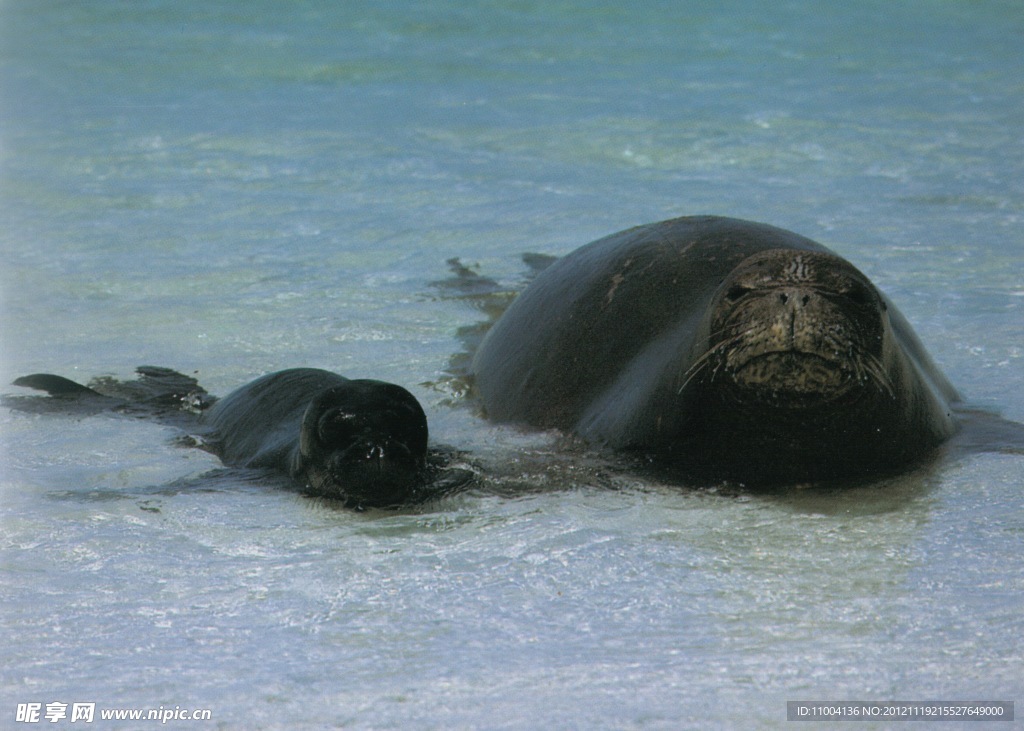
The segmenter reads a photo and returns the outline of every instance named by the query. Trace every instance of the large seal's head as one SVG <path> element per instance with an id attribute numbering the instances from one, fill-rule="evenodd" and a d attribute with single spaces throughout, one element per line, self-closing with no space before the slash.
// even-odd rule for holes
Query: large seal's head
<path id="1" fill-rule="evenodd" d="M 898 333 L 888 301 L 858 269 L 830 252 L 795 249 L 768 249 L 748 256 L 731 270 L 711 297 L 677 391 L 684 404 L 691 446 L 686 457 L 695 469 L 735 477 L 748 484 L 822 480 L 870 474 L 902 466 L 925 453 L 951 433 L 954 427 L 944 395 L 956 393 L 933 380 L 922 349 L 909 331 Z"/>
<path id="2" fill-rule="evenodd" d="M 351 380 L 345 384 L 327 389 L 316 396 L 306 410 L 301 429 L 298 459 L 294 472 L 303 472 L 310 488 L 317 495 L 342 499 L 349 503 L 360 506 L 386 507 L 407 501 L 421 484 L 425 466 L 428 432 L 426 417 L 419 403 L 407 390 L 397 385 L 373 380 Z"/>
<path id="3" fill-rule="evenodd" d="M 867 397 L 891 394 L 893 387 L 884 364 L 886 345 L 886 302 L 869 280 L 847 261 L 829 253 L 773 248 L 750 256 L 735 267 L 716 292 L 709 311 L 707 348 L 684 376 L 685 381 L 697 378 L 737 408 L 771 409 L 800 412 L 796 418 L 807 418 L 810 412 L 825 406 L 833 414 L 835 404 L 852 405 Z"/>

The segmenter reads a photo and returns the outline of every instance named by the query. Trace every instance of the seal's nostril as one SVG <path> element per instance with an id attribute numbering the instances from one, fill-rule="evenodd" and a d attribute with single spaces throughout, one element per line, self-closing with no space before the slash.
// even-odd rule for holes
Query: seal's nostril
<path id="1" fill-rule="evenodd" d="M 797 292 L 795 297 L 789 292 L 780 292 L 778 296 L 781 303 L 785 305 L 789 303 L 791 299 L 795 300 L 797 296 L 801 306 L 807 306 L 810 300 L 810 294 L 805 294 L 801 295 Z"/>

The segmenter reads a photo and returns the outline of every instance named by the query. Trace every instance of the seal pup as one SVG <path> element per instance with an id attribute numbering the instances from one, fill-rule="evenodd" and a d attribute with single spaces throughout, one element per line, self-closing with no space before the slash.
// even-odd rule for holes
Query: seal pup
<path id="1" fill-rule="evenodd" d="M 54 374 L 35 374 L 17 379 L 13 384 L 48 392 L 52 399 L 7 399 L 8 404 L 26 410 L 45 410 L 31 401 L 51 401 L 50 409 L 86 413 L 110 409 L 159 420 L 194 432 L 193 444 L 218 456 L 227 466 L 264 469 L 285 473 L 297 481 L 308 494 L 341 500 L 354 507 L 389 507 L 410 501 L 423 485 L 427 459 L 428 426 L 423 409 L 413 395 L 401 386 L 376 380 L 346 378 L 326 370 L 299 367 L 268 374 L 241 387 L 217 401 L 192 378 L 162 367 L 142 366 L 137 381 L 125 383 L 97 378 L 88 387 Z"/>
<path id="2" fill-rule="evenodd" d="M 924 458 L 957 430 L 951 407 L 958 393 L 933 363 L 907 321 L 881 292 L 855 267 L 813 240 L 769 225 L 722 217 L 703 216 L 680 218 L 636 227 L 587 244 L 549 266 L 515 299 L 482 340 L 468 369 L 486 415 L 493 420 L 562 430 L 615 449 L 641 453 L 657 464 L 705 479 L 738 481 L 750 485 L 838 480 L 900 470 Z"/>

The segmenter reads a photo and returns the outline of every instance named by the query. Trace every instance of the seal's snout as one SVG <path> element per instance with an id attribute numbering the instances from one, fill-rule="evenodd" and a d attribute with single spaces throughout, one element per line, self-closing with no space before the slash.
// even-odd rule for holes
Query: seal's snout
<path id="1" fill-rule="evenodd" d="M 402 449 L 400 444 L 388 437 L 380 438 L 365 438 L 348 450 L 348 457 L 355 461 L 362 461 L 368 466 L 383 469 L 389 461 L 402 460 L 403 456 L 408 457 L 409 453 L 408 449 Z"/>
<path id="2" fill-rule="evenodd" d="M 766 290 L 766 298 L 769 303 L 773 303 L 775 308 L 782 312 L 795 313 L 804 311 L 808 308 L 820 307 L 822 302 L 821 294 L 810 287 L 790 286 L 784 286 Z"/>
<path id="3" fill-rule="evenodd" d="M 801 336 L 815 329 L 813 325 L 815 314 L 823 309 L 818 297 L 812 291 L 802 288 L 783 288 L 772 295 L 766 295 L 765 316 L 773 320 L 770 330 L 780 346 L 799 351 Z"/>
<path id="4" fill-rule="evenodd" d="M 413 465 L 417 462 L 408 448 L 388 435 L 358 439 L 346 448 L 337 450 L 332 459 L 334 471 L 343 472 L 354 468 L 381 471 L 407 465 Z"/>
<path id="5" fill-rule="evenodd" d="M 828 266 L 822 255 L 803 252 L 795 255 L 766 252 L 754 256 L 724 285 L 712 319 L 713 341 L 709 348 L 710 371 L 737 390 L 736 397 L 746 401 L 788 405 L 795 408 L 842 398 L 862 380 L 859 376 L 867 369 L 858 363 L 872 357 L 870 332 L 877 329 L 878 320 L 865 306 L 871 299 L 858 274 L 848 266 Z"/>
<path id="6" fill-rule="evenodd" d="M 357 440 L 346 448 L 335 451 L 327 462 L 327 468 L 321 476 L 320 493 L 337 495 L 357 505 L 381 507 L 399 504 L 409 499 L 415 491 L 418 484 L 422 466 L 411 452 L 400 443 L 390 438 L 371 438 Z"/>

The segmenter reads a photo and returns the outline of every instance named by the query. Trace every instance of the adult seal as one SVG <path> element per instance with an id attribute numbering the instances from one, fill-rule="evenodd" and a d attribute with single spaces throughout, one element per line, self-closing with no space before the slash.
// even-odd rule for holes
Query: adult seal
<path id="1" fill-rule="evenodd" d="M 139 380 L 127 383 L 97 379 L 87 387 L 53 374 L 36 374 L 19 378 L 13 384 L 47 391 L 64 411 L 96 411 L 113 409 L 170 423 L 198 436 L 195 444 L 217 455 L 227 466 L 273 470 L 291 476 L 308 494 L 339 499 L 353 506 L 388 507 L 409 501 L 423 484 L 429 430 L 423 409 L 412 394 L 397 384 L 367 379 L 349 379 L 323 369 L 297 368 L 271 373 L 244 385 L 220 400 L 213 399 L 191 378 L 168 369 L 145 366 L 138 369 Z"/>
<path id="2" fill-rule="evenodd" d="M 487 416 L 497 421 L 564 430 L 612 448 L 639 451 L 661 463 L 704 478 L 733 480 L 748 484 L 821 482 L 896 471 L 922 459 L 956 430 L 950 404 L 959 399 L 954 388 L 938 370 L 904 317 L 860 271 L 825 247 L 803 236 L 764 224 L 728 218 L 706 216 L 681 218 L 636 227 L 587 244 L 544 269 L 510 306 L 482 341 L 469 368 Z"/>

